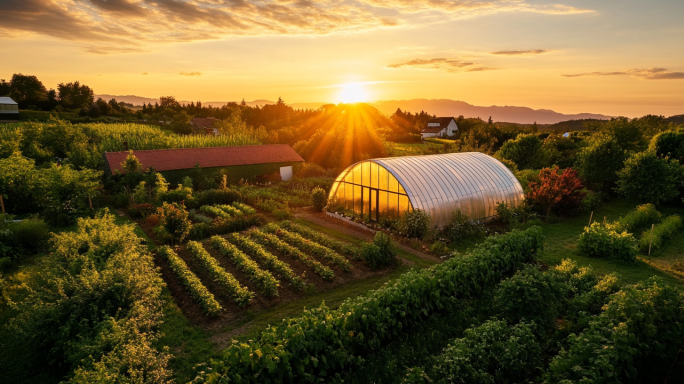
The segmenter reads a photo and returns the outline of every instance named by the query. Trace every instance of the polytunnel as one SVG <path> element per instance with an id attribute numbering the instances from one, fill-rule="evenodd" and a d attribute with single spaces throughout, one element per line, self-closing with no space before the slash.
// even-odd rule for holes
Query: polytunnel
<path id="1" fill-rule="evenodd" d="M 432 228 L 440 228 L 450 224 L 453 211 L 459 209 L 471 219 L 486 219 L 494 216 L 497 203 L 504 202 L 513 207 L 517 206 L 522 202 L 524 195 L 521 185 L 509 169 L 495 158 L 479 152 L 469 152 L 432 155 L 371 159 L 353 164 L 343 171 L 337 178 L 331 189 L 329 199 L 335 199 L 347 209 L 369 217 L 373 221 L 378 221 L 384 218 L 397 219 L 405 212 L 417 209 L 425 210 L 431 217 Z"/>

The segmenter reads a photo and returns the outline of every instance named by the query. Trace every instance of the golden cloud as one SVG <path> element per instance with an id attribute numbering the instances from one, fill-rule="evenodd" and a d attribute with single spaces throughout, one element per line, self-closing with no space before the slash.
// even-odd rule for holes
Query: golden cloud
<path id="1" fill-rule="evenodd" d="M 684 79 L 684 72 L 680 72 L 670 71 L 664 68 L 652 67 L 654 68 L 642 69 L 632 69 L 623 71 L 605 72 L 593 72 L 574 74 L 565 74 L 560 76 L 571 78 L 573 77 L 594 76 L 631 76 L 651 80 L 677 80 Z"/>
<path id="2" fill-rule="evenodd" d="M 408 67 L 428 69 L 446 70 L 448 72 L 477 72 L 491 70 L 495 68 L 483 67 L 479 66 L 475 63 L 453 59 L 439 58 L 435 58 L 431 59 L 416 59 L 401 63 L 388 65 L 387 68 L 394 69 L 404 67 Z"/>

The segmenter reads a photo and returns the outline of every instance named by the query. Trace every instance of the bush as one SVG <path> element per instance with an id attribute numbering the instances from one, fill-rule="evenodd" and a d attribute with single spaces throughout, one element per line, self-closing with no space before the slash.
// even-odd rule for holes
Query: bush
<path id="1" fill-rule="evenodd" d="M 292 218 L 292 214 L 289 209 L 276 209 L 272 211 L 272 213 L 276 219 L 281 220 L 287 220 Z"/>
<path id="2" fill-rule="evenodd" d="M 444 228 L 443 232 L 446 237 L 453 241 L 469 238 L 482 235 L 486 232 L 485 226 L 478 221 L 472 220 L 466 215 L 462 213 L 459 208 L 452 213 L 452 222 Z"/>
<path id="3" fill-rule="evenodd" d="M 663 158 L 668 158 L 678 160 L 680 164 L 684 164 L 684 129 L 680 129 L 663 132 L 652 137 L 649 149 L 655 152 L 658 157 Z"/>
<path id="4" fill-rule="evenodd" d="M 658 212 L 653 204 L 638 205 L 636 209 L 629 212 L 624 217 L 620 217 L 615 223 L 611 224 L 613 230 L 620 232 L 626 231 L 632 233 L 636 233 L 653 224 L 659 223 L 662 219 L 662 215 Z"/>
<path id="5" fill-rule="evenodd" d="M 198 241 L 210 237 L 211 233 L 211 226 L 206 223 L 200 223 L 196 224 L 193 224 L 188 235 L 188 239 Z"/>
<path id="6" fill-rule="evenodd" d="M 364 260 L 372 269 L 376 269 L 395 263 L 397 260 L 397 248 L 392 239 L 389 235 L 379 231 L 376 233 L 372 243 L 365 244 L 362 250 L 362 255 Z"/>
<path id="7" fill-rule="evenodd" d="M 326 175 L 326 170 L 318 164 L 312 163 L 306 163 L 302 164 L 296 172 L 296 177 L 301 178 L 320 177 Z"/>
<path id="8" fill-rule="evenodd" d="M 154 206 L 148 203 L 143 203 L 141 204 L 131 204 L 128 208 L 128 214 L 133 218 L 137 219 L 144 218 L 156 212 L 156 208 Z"/>
<path id="9" fill-rule="evenodd" d="M 622 195 L 629 198 L 633 198 L 656 205 L 675 199 L 679 194 L 679 190 L 684 180 L 684 170 L 677 160 L 663 159 L 658 157 L 654 151 L 646 151 L 631 155 L 625 163 L 625 167 L 618 172 L 618 186 L 617 191 Z"/>
<path id="10" fill-rule="evenodd" d="M 497 155 L 505 159 L 511 160 L 516 164 L 518 169 L 525 169 L 534 168 L 539 165 L 544 152 L 541 140 L 536 135 L 530 134 L 520 134 L 515 139 L 506 141 L 502 146 Z"/>
<path id="11" fill-rule="evenodd" d="M 503 320 L 489 320 L 478 326 L 466 330 L 463 338 L 457 339 L 436 358 L 433 377 L 439 383 L 469 384 L 518 383 L 527 382 L 529 378 L 541 361 L 541 349 L 533 331 L 533 324 L 522 323 L 510 326 Z"/>
<path id="12" fill-rule="evenodd" d="M 568 347 L 563 349 L 552 361 L 544 378 L 544 382 L 555 383 L 569 383 L 580 382 L 589 384 L 598 383 L 664 382 L 665 376 L 676 359 L 684 336 L 684 299 L 681 293 L 658 278 L 652 278 L 635 286 L 625 287 L 620 291 L 613 295 L 601 314 L 595 317 L 581 333 L 570 335 Z"/>
<path id="13" fill-rule="evenodd" d="M 600 192 L 589 191 L 585 189 L 583 192 L 587 195 L 582 199 L 581 204 L 581 208 L 583 212 L 590 212 L 603 205 L 605 198 L 604 194 Z"/>
<path id="14" fill-rule="evenodd" d="M 170 190 L 166 192 L 159 193 L 158 196 L 159 201 L 171 203 L 190 202 L 192 198 L 192 189 L 179 184 L 176 189 Z M 195 204 L 194 207 L 199 205 Z"/>
<path id="15" fill-rule="evenodd" d="M 580 236 L 578 243 L 579 250 L 590 257 L 594 257 L 615 259 L 632 261 L 636 261 L 637 245 L 638 243 L 632 234 L 625 232 L 619 233 L 610 229 L 601 223 L 595 222 L 589 227 L 585 227 L 584 231 Z"/>
<path id="16" fill-rule="evenodd" d="M 399 225 L 400 231 L 410 238 L 416 238 L 421 239 L 426 235 L 430 228 L 431 219 L 429 214 L 422 210 L 417 209 L 409 212 L 405 212 L 400 221 Z"/>
<path id="17" fill-rule="evenodd" d="M 452 259 L 424 270 L 412 270 L 380 288 L 354 299 L 347 299 L 335 311 L 323 306 L 308 310 L 301 316 L 268 328 L 253 341 L 234 343 L 223 352 L 222 359 L 212 361 L 210 369 L 203 369 L 197 377 L 196 382 L 219 381 L 236 381 L 246 383 L 279 382 L 298 382 L 323 380 L 343 370 L 348 370 L 363 363 L 363 356 L 386 346 L 387 342 L 401 337 L 432 315 L 450 308 L 456 300 L 475 297 L 534 258 L 542 250 L 543 238 L 540 228 L 535 227 L 523 232 L 515 231 L 502 236 L 492 236 L 476 247 L 468 257 Z M 276 364 L 286 358 L 289 364 Z"/>
<path id="18" fill-rule="evenodd" d="M 164 203 L 163 206 L 157 209 L 157 216 L 159 217 L 160 227 L 164 230 L 165 234 L 169 236 L 172 244 L 173 244 L 175 239 L 179 242 L 182 242 L 188 234 L 192 225 L 188 219 L 188 213 L 182 205 Z"/>
<path id="19" fill-rule="evenodd" d="M 323 210 L 326 206 L 328 201 L 326 192 L 320 187 L 317 187 L 312 190 L 311 198 L 314 209 L 319 212 Z"/>
<path id="20" fill-rule="evenodd" d="M 540 183 L 532 182 L 529 184 L 530 192 L 527 194 L 526 199 L 532 207 L 549 217 L 552 211 L 558 214 L 566 215 L 581 207 L 582 201 L 585 197 L 586 193 L 576 171 L 570 168 L 566 168 L 562 173 L 559 173 L 559 167 L 552 168 L 545 168 L 540 171 Z"/>
<path id="21" fill-rule="evenodd" d="M 661 223 L 654 226 L 653 231 L 647 230 L 642 233 L 639 245 L 642 252 L 646 253 L 650 249 L 653 251 L 662 248 L 665 243 L 677 233 L 681 231 L 683 226 L 682 219 L 677 214 L 666 218 Z M 652 245 L 651 242 L 651 237 L 652 239 Z"/>
<path id="22" fill-rule="evenodd" d="M 196 208 L 206 205 L 219 205 L 223 204 L 226 205 L 241 201 L 242 197 L 240 192 L 236 190 L 225 188 L 227 189 L 212 189 L 195 193 L 191 201 L 188 202 L 188 206 Z"/>
<path id="23" fill-rule="evenodd" d="M 576 167 L 580 176 L 593 189 L 605 192 L 610 192 L 617 181 L 617 172 L 623 168 L 626 155 L 624 151 L 613 137 L 597 139 L 579 153 Z"/>
<path id="24" fill-rule="evenodd" d="M 447 245 L 441 241 L 437 240 L 431 245 L 429 249 L 430 253 L 431 253 L 438 256 L 443 256 L 447 255 L 451 253 L 451 251 Z"/>
<path id="25" fill-rule="evenodd" d="M 0 258 L 8 258 L 4 263 L 8 265 L 26 255 L 28 255 L 44 249 L 50 236 L 49 227 L 44 221 L 36 218 L 30 218 L 17 222 L 13 222 L 14 216 L 0 214 Z"/>

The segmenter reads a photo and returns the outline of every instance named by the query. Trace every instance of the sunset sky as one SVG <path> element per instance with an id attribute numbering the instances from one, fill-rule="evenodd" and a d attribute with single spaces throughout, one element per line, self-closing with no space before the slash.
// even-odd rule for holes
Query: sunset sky
<path id="1" fill-rule="evenodd" d="M 684 114 L 684 0 L 559 0 L 552 2 L 533 0 L 448 1 L 444 0 L 341 0 L 307 1 L 270 0 L 258 1 L 221 0 L 0 0 L 0 78 L 10 79 L 13 73 L 37 75 L 47 87 L 78 80 L 92 87 L 98 94 L 151 96 L 174 95 L 181 100 L 223 101 L 283 98 L 287 102 L 341 102 L 351 94 L 365 101 L 423 98 L 460 100 L 477 105 L 510 105 L 550 109 L 565 113 L 589 112 L 634 117 L 650 113 L 667 115 Z"/>

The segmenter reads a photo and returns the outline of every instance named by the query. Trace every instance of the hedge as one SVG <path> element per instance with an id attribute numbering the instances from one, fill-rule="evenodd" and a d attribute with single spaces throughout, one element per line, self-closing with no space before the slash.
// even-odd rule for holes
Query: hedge
<path id="1" fill-rule="evenodd" d="M 433 314 L 451 307 L 456 300 L 474 297 L 533 260 L 544 244 L 540 227 L 533 227 L 523 232 L 514 231 L 505 235 L 489 237 L 465 257 L 452 259 L 424 270 L 413 270 L 400 277 L 393 283 L 355 299 L 347 299 L 336 311 L 323 306 L 305 311 L 302 317 L 283 320 L 280 325 L 268 327 L 257 339 L 241 343 L 236 341 L 224 351 L 222 359 L 211 361 L 211 368 L 200 372 L 194 383 L 255 383 L 310 382 L 322 380 L 343 370 L 363 363 L 363 355 L 383 347 L 387 341 L 401 336 Z"/>
<path id="2" fill-rule="evenodd" d="M 649 243 L 652 251 L 659 249 L 673 236 L 682 230 L 683 226 L 681 217 L 677 215 L 666 217 L 661 223 L 654 226 L 652 233 L 650 229 L 643 232 L 639 242 L 640 250 L 645 253 L 649 251 Z M 652 239 L 652 245 L 651 242 L 651 237 Z"/>
<path id="3" fill-rule="evenodd" d="M 585 227 L 584 231 L 580 236 L 578 243 L 578 247 L 581 252 L 591 257 L 607 258 L 633 261 L 636 260 L 637 246 L 638 243 L 632 234 L 625 232 L 619 233 L 598 222 L 594 222 L 590 227 Z"/>
<path id="4" fill-rule="evenodd" d="M 613 224 L 613 229 L 617 232 L 622 232 L 626 231 L 631 233 L 635 233 L 653 224 L 659 223 L 662 219 L 660 212 L 658 212 L 653 204 L 643 204 L 645 205 L 640 205 L 623 217 L 621 217 Z"/>

